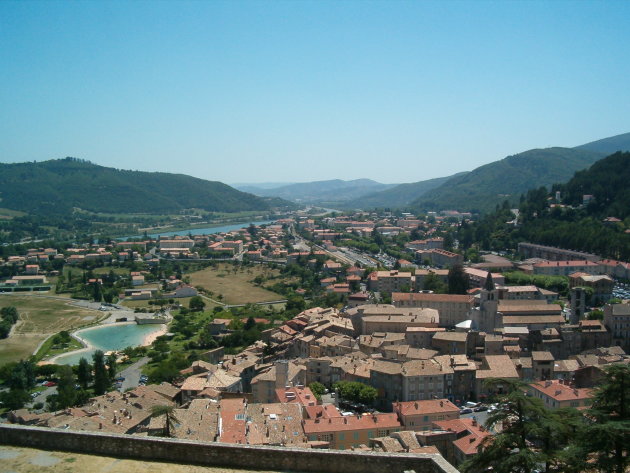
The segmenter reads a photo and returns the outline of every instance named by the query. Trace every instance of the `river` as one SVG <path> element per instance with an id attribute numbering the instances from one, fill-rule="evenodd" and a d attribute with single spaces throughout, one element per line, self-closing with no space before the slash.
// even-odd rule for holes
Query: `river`
<path id="1" fill-rule="evenodd" d="M 154 239 L 161 237 L 169 237 L 177 235 L 195 235 L 212 234 L 228 232 L 248 227 L 250 224 L 259 225 L 266 225 L 274 222 L 272 220 L 268 220 L 264 221 L 246 222 L 219 226 L 215 226 L 199 228 L 192 228 L 173 231 L 168 231 L 157 233 L 148 234 L 148 236 Z M 127 240 L 131 238 L 140 238 L 145 235 L 136 235 L 132 236 L 121 237 L 117 240 Z"/>

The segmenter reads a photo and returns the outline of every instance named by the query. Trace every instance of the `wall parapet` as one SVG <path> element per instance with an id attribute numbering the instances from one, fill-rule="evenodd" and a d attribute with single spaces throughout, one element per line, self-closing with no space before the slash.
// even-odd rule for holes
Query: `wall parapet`
<path id="1" fill-rule="evenodd" d="M 0 444 L 125 458 L 140 460 L 160 461 L 208 466 L 220 466 L 240 469 L 338 473 L 346 473 L 350 471 L 360 471 L 364 473 L 381 473 L 385 471 L 395 473 L 413 470 L 417 473 L 459 473 L 439 454 L 422 454 L 343 451 L 226 444 L 153 437 L 142 437 L 130 435 L 66 430 L 7 424 L 0 424 Z"/>

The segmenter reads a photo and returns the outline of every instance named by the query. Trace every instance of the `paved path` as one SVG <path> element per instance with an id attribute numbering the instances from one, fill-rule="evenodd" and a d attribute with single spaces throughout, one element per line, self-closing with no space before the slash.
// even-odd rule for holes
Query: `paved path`
<path id="1" fill-rule="evenodd" d="M 141 359 L 118 373 L 116 377 L 121 376 L 125 378 L 120 389 L 121 393 L 130 388 L 134 388 L 138 386 L 141 374 L 142 367 L 148 363 L 150 359 L 146 357 L 141 358 Z"/>

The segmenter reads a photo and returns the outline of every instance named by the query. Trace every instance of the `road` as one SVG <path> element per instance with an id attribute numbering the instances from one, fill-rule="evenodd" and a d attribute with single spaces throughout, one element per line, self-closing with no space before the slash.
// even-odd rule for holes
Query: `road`
<path id="1" fill-rule="evenodd" d="M 119 391 L 123 392 L 128 389 L 138 387 L 140 378 L 142 367 L 149 362 L 149 357 L 143 357 L 138 361 L 121 371 L 117 375 L 117 377 L 121 376 L 125 378 Z"/>

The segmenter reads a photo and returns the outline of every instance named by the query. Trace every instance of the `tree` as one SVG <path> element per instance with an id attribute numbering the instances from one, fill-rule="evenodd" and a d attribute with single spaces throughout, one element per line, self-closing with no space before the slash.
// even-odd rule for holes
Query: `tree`
<path id="1" fill-rule="evenodd" d="M 433 272 L 429 272 L 425 277 L 423 283 L 423 289 L 432 291 L 439 294 L 447 292 L 447 286 L 442 281 L 438 275 Z"/>
<path id="2" fill-rule="evenodd" d="M 2 406 L 10 410 L 16 410 L 22 408 L 25 404 L 29 402 L 31 398 L 27 390 L 20 389 L 12 389 L 8 391 L 4 391 L 0 393 L 0 402 L 2 402 Z"/>
<path id="3" fill-rule="evenodd" d="M 190 310 L 193 311 L 203 311 L 206 305 L 202 298 L 199 296 L 194 296 L 190 299 L 189 306 Z"/>
<path id="4" fill-rule="evenodd" d="M 175 427 L 175 423 L 179 422 L 174 412 L 175 408 L 171 405 L 156 405 L 151 407 L 151 416 L 154 418 L 158 418 L 164 416 L 164 425 L 162 435 L 165 437 L 171 437 L 171 434 Z"/>
<path id="5" fill-rule="evenodd" d="M 104 354 L 101 350 L 97 350 L 93 356 L 94 378 L 94 392 L 96 395 L 100 395 L 104 394 L 111 383 L 110 382 L 108 374 L 106 370 L 105 363 Z"/>
<path id="6" fill-rule="evenodd" d="M 86 359 L 82 357 L 79 361 L 77 371 L 77 378 L 79 383 L 85 391 L 87 389 L 92 379 L 92 372 L 91 367 Z"/>
<path id="7" fill-rule="evenodd" d="M 584 471 L 596 471 L 620 473 L 624 473 L 630 464 L 630 408 L 628 404 L 630 400 L 630 366 L 618 364 L 608 366 L 604 370 L 604 379 L 595 390 L 593 403 L 586 416 L 594 421 L 586 427 L 583 435 L 579 441 L 577 450 L 584 465 Z"/>
<path id="8" fill-rule="evenodd" d="M 113 382 L 115 378 L 117 369 L 117 356 L 115 353 L 111 353 L 107 358 L 107 372 L 110 382 Z"/>
<path id="9" fill-rule="evenodd" d="M 67 365 L 62 365 L 59 369 L 59 380 L 57 388 L 57 396 L 56 400 L 57 404 L 57 409 L 64 409 L 73 406 L 76 400 L 76 379 L 71 367 Z"/>
<path id="10" fill-rule="evenodd" d="M 248 317 L 246 322 L 244 325 L 243 329 L 246 331 L 256 327 L 256 323 L 254 318 L 250 316 L 251 317 Z"/>
<path id="11" fill-rule="evenodd" d="M 285 308 L 285 310 L 290 311 L 295 311 L 296 313 L 300 312 L 304 310 L 306 306 L 306 304 L 303 297 L 298 295 L 293 295 L 288 298 Z"/>
<path id="12" fill-rule="evenodd" d="M 378 391 L 372 387 L 359 382 L 355 382 L 339 381 L 333 385 L 333 389 L 337 392 L 340 398 L 345 400 L 362 403 L 368 405 L 373 403 L 376 399 L 378 395 Z"/>
<path id="13" fill-rule="evenodd" d="M 324 385 L 316 381 L 311 383 L 308 386 L 309 388 L 319 402 L 321 400 L 321 396 L 326 392 L 326 389 Z"/>
<path id="14" fill-rule="evenodd" d="M 92 284 L 93 288 L 92 289 L 92 294 L 93 300 L 97 302 L 101 302 L 103 298 L 103 294 L 102 292 L 100 283 L 96 282 Z"/>
<path id="15" fill-rule="evenodd" d="M 466 294 L 469 284 L 467 275 L 464 271 L 464 267 L 460 264 L 455 264 L 449 269 L 448 276 L 448 294 Z"/>
<path id="16" fill-rule="evenodd" d="M 497 435 L 486 437 L 480 444 L 477 455 L 460 465 L 460 470 L 465 473 L 491 470 L 495 473 L 530 473 L 544 465 L 549 466 L 560 458 L 561 453 L 568 443 L 571 432 L 563 426 L 564 418 L 547 410 L 540 399 L 526 395 L 525 389 L 527 385 L 519 381 L 490 378 L 483 385 L 491 391 L 503 391 L 504 393 L 497 396 L 498 409 L 487 418 L 486 427 L 491 430 L 496 430 L 495 427 L 502 426 Z"/>
<path id="17" fill-rule="evenodd" d="M 11 372 L 6 384 L 10 387 L 11 390 L 21 390 L 28 391 L 35 386 L 35 365 L 30 361 L 26 360 L 22 360 L 16 364 Z"/>

